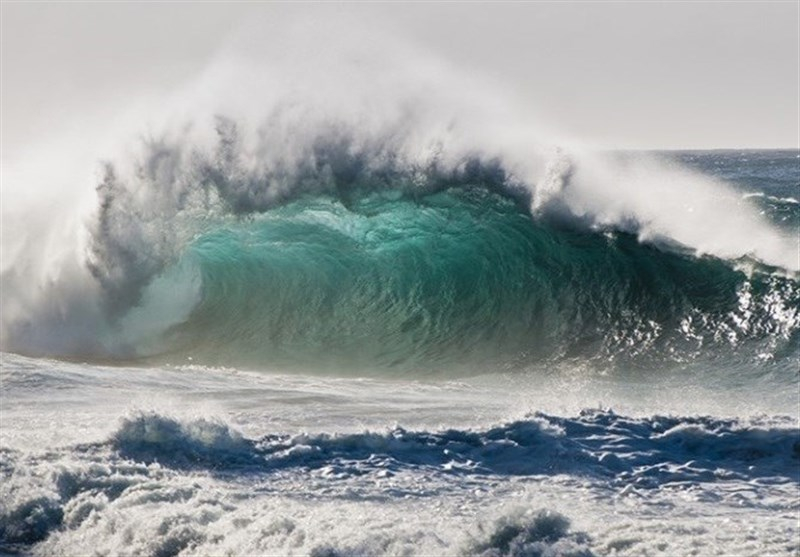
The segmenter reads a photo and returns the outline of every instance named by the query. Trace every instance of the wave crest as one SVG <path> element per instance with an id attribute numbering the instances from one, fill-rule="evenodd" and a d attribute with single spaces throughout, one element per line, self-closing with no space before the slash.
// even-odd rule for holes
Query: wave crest
<path id="1" fill-rule="evenodd" d="M 490 137 L 464 143 L 458 124 L 441 133 L 426 111 L 412 108 L 372 126 L 279 106 L 253 131 L 233 119 L 218 116 L 211 130 L 190 126 L 143 143 L 138 157 L 107 164 L 96 191 L 98 202 L 84 250 L 60 271 L 48 298 L 32 287 L 23 266 L 4 271 L 4 298 L 21 291 L 3 315 L 3 348 L 34 355 L 128 358 L 167 352 L 185 358 L 201 344 L 218 347 L 212 336 L 224 327 L 276 351 L 255 359 L 233 344 L 205 362 L 234 365 L 222 356 L 242 351 L 241 363 L 262 367 L 274 363 L 309 363 L 300 352 L 308 348 L 311 358 L 344 337 L 331 321 L 292 321 L 304 311 L 303 295 L 284 297 L 285 284 L 313 275 L 324 281 L 421 281 L 405 293 L 376 284 L 371 296 L 402 309 L 384 325 L 378 319 L 392 316 L 369 309 L 364 323 L 392 335 L 418 328 L 416 322 L 447 329 L 453 351 L 498 327 L 505 344 L 489 350 L 504 356 L 475 363 L 506 363 L 549 351 L 556 357 L 587 353 L 581 347 L 595 345 L 593 353 L 616 359 L 626 350 L 665 354 L 675 348 L 681 361 L 709 343 L 739 345 L 742 338 L 772 339 L 750 352 L 774 359 L 797 328 L 796 242 L 768 226 L 742 198 L 720 182 L 640 156 L 600 155 L 555 149 L 532 151 L 523 156 L 489 147 Z M 227 256 L 209 256 L 197 247 L 231 231 L 236 236 L 304 207 L 329 220 L 301 230 L 289 218 L 283 228 L 311 234 L 308 238 L 287 238 L 272 224 L 271 253 L 257 254 L 231 247 Z M 392 214 L 410 221 L 382 231 L 388 245 L 355 262 L 358 273 L 335 273 L 330 258 L 351 256 L 333 246 L 343 231 L 330 228 Z M 429 369 L 452 359 L 436 350 L 443 338 L 434 334 L 419 342 L 412 338 L 384 346 L 385 355 L 355 363 L 357 368 L 405 365 L 411 351 L 430 360 Z M 329 339 L 310 337 L 288 352 L 268 338 L 277 330 L 268 322 L 293 304 L 288 327 L 332 326 Z M 681 282 L 690 277 L 708 290 L 712 274 L 718 278 L 717 293 L 701 292 L 700 297 L 717 296 L 723 303 L 712 315 Z M 231 324 L 228 319 L 246 297 L 263 310 L 260 319 Z M 407 258 L 413 269 L 393 274 L 379 268 L 375 255 L 382 253 Z M 476 311 L 488 320 L 479 333 L 469 324 L 449 322 L 448 310 L 467 314 Z M 709 269 L 742 263 L 754 265 L 761 276 L 749 282 L 734 273 Z M 465 249 L 446 239 L 448 222 L 462 218 Z M 308 284 L 311 294 L 327 297 L 351 284 Z M 631 298 L 613 302 L 615 292 L 600 292 L 604 273 Z M 484 311 L 490 297 L 520 308 L 517 314 Z M 491 270 L 479 278 L 472 270 L 488 265 L 504 269 L 511 278 L 504 282 Z M 443 300 L 429 300 L 430 280 L 445 281 Z M 238 257 L 241 268 L 221 277 L 213 268 Z M 446 286 L 467 280 L 485 299 Z M 278 250 L 281 243 L 295 248 L 294 271 Z M 684 347 L 663 344 L 677 328 L 683 330 Z M 572 277 L 579 289 L 569 301 L 562 280 Z M 665 292 L 653 292 L 650 286 L 666 270 Z M 352 322 L 361 307 L 337 303 Z M 397 235 L 406 235 L 405 252 L 390 245 Z M 234 293 L 234 299 L 222 300 L 219 285 Z M 453 250 L 449 255 L 437 246 L 436 235 Z M 672 256 L 676 253 L 696 257 L 691 264 Z M 761 308 L 731 306 L 749 299 Z M 265 300 L 267 291 L 277 291 L 281 299 Z M 297 246 L 308 245 L 305 263 Z M 351 223 L 340 216 L 343 209 L 352 213 Z M 588 304 L 589 319 L 584 319 L 581 303 Z M 474 213 L 467 223 L 458 213 Z M 367 286 L 355 295 L 371 295 Z M 648 252 L 650 245 L 665 253 Z"/>

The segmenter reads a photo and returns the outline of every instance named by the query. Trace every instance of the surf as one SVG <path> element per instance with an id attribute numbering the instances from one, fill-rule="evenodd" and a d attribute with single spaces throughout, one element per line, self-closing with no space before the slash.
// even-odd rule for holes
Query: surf
<path id="1" fill-rule="evenodd" d="M 722 180 L 647 153 L 608 153 L 564 140 L 537 127 L 528 110 L 499 91 L 474 86 L 470 77 L 434 62 L 409 82 L 401 51 L 396 71 L 384 73 L 347 66 L 323 76 L 301 68 L 259 67 L 224 57 L 158 110 L 135 115 L 133 129 L 109 130 L 115 147 L 92 152 L 94 162 L 76 178 L 65 169 L 40 165 L 40 160 L 82 160 L 75 145 L 59 145 L 59 158 L 51 159 L 47 148 L 3 170 L 12 192 L 4 208 L 1 349 L 22 354 L 103 361 L 198 361 L 213 365 L 401 372 L 521 368 L 533 363 L 585 358 L 595 361 L 689 361 L 710 345 L 712 354 L 734 353 L 734 361 L 782 361 L 797 331 L 797 236 L 762 215 L 756 198 L 745 197 Z M 36 195 L 34 185 L 65 182 L 58 201 Z M 264 95 L 225 93 L 230 82 Z M 791 220 L 798 206 L 785 203 L 781 213 Z M 141 118 L 152 126 L 143 137 Z"/>

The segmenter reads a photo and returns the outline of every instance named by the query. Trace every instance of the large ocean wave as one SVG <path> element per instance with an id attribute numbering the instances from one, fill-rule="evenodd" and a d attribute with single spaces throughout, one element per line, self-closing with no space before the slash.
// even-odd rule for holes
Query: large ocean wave
<path id="1" fill-rule="evenodd" d="M 539 124 L 528 99 L 514 99 L 513 87 L 456 70 L 430 54 L 392 40 L 360 19 L 343 27 L 303 16 L 300 29 L 279 19 L 255 28 L 258 42 L 225 47 L 195 81 L 168 95 L 120 94 L 120 114 L 94 126 L 92 111 L 64 109 L 75 129 L 2 154 L 0 293 L 0 554 L 96 555 L 444 555 L 589 557 L 593 555 L 798 555 L 797 517 L 800 447 L 797 417 L 800 347 L 800 154 L 796 151 L 622 152 L 574 143 Z"/>
<path id="2" fill-rule="evenodd" d="M 66 208 L 51 207 L 47 224 L 28 224 L 23 213 L 9 215 L 20 236 L 4 237 L 2 349 L 21 353 L 101 360 L 195 363 L 263 368 L 368 372 L 514 369 L 563 360 L 642 366 L 709 359 L 760 364 L 796 358 L 800 313 L 796 203 L 741 193 L 720 180 L 646 154 L 600 153 L 541 146 L 522 139 L 512 148 L 489 128 L 484 136 L 454 120 L 446 127 L 426 104 L 412 104 L 374 120 L 302 110 L 278 104 L 260 124 L 221 116 L 142 141 L 138 149 L 105 163 L 94 192 L 94 206 L 78 221 Z"/>
<path id="3" fill-rule="evenodd" d="M 328 128 L 299 150 L 299 157 L 254 161 L 233 121 L 217 119 L 215 148 L 204 151 L 181 140 L 149 143 L 131 173 L 109 163 L 97 188 L 98 207 L 90 223 L 85 255 L 77 260 L 83 283 L 62 281 L 48 299 L 4 314 L 4 348 L 34 354 L 182 362 L 189 360 L 215 365 L 361 372 L 379 370 L 415 371 L 508 369 L 568 359 L 641 365 L 725 357 L 750 363 L 795 357 L 800 318 L 800 287 L 786 249 L 792 242 L 750 215 L 748 200 L 696 175 L 687 185 L 675 182 L 707 215 L 699 219 L 665 210 L 659 221 L 636 207 L 636 198 L 587 205 L 587 171 L 615 166 L 617 180 L 634 180 L 655 162 L 611 154 L 603 164 L 555 151 L 538 183 L 524 180 L 503 160 L 469 153 L 455 159 L 435 150 L 412 160 L 402 141 L 385 135 L 365 141 L 339 128 Z M 745 224 L 755 235 L 771 235 L 772 244 L 708 250 L 702 244 L 709 238 L 690 236 L 703 220 L 714 219 L 715 234 Z M 692 177 L 686 170 L 652 170 L 656 181 Z M 716 202 L 724 208 L 733 198 L 739 214 L 709 213 Z M 3 274 L 13 289 L 22 287 L 13 268 Z"/>
<path id="4" fill-rule="evenodd" d="M 422 194 L 394 190 L 306 196 L 269 211 L 212 227 L 192 240 L 178 260 L 143 297 L 158 301 L 168 294 L 157 289 L 196 291 L 197 301 L 183 321 L 133 347 L 137 355 L 165 357 L 177 363 L 189 357 L 208 364 L 220 365 L 355 369 L 435 370 L 453 368 L 519 367 L 538 362 L 575 358 L 643 364 L 689 361 L 699 357 L 719 357 L 722 352 L 750 362 L 791 354 L 800 321 L 800 290 L 795 280 L 761 270 L 748 276 L 727 262 L 711 257 L 700 258 L 643 244 L 628 232 L 579 230 L 554 223 L 533 221 L 518 202 L 477 179 L 441 191 Z M 145 305 L 136 318 L 149 311 Z"/>

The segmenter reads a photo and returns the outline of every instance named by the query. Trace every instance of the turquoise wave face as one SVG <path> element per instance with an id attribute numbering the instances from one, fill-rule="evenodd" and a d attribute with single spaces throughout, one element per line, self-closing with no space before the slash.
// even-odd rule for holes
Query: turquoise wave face
<path id="1" fill-rule="evenodd" d="M 763 273 L 749 278 L 723 261 L 668 253 L 640 243 L 632 236 L 620 233 L 582 232 L 535 220 L 513 199 L 478 186 L 455 188 L 418 196 L 392 191 L 302 197 L 280 207 L 215 228 L 196 238 L 182 258 L 197 267 L 201 277 L 200 300 L 185 322 L 171 328 L 165 336 L 163 358 L 184 361 L 189 356 L 206 364 L 285 369 L 295 366 L 308 370 L 427 372 L 458 370 L 469 372 L 513 368 L 574 358 L 638 366 L 721 357 L 750 362 L 783 360 L 790 356 L 799 325 L 800 290 L 796 281 Z"/>

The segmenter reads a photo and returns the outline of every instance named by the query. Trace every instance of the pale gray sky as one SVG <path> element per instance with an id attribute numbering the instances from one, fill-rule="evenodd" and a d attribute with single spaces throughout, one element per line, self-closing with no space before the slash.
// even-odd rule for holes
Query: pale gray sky
<path id="1" fill-rule="evenodd" d="M 84 111 L 114 110 L 114 101 L 145 93 L 168 92 L 196 75 L 241 26 L 267 29 L 287 16 L 324 24 L 330 16 L 343 12 L 368 26 L 381 22 L 414 45 L 427 49 L 465 70 L 505 84 L 567 135 L 612 147 L 649 148 L 798 147 L 799 108 L 799 3 L 757 2 L 406 3 L 338 4 L 220 3 L 2 3 L 2 131 L 4 156 L 45 136 L 56 127 Z"/>

